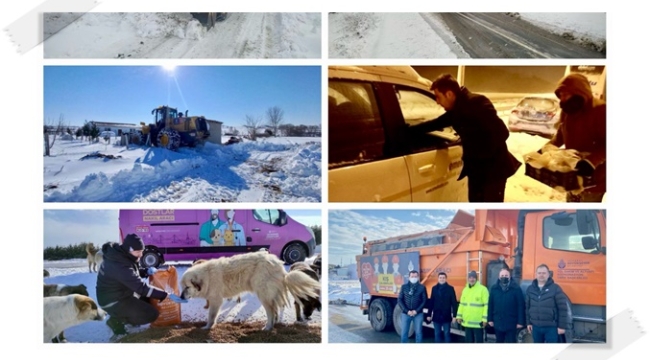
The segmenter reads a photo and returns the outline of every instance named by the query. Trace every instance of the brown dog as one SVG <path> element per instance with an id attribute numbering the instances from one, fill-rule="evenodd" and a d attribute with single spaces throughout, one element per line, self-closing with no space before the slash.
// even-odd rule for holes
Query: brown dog
<path id="1" fill-rule="evenodd" d="M 196 259 L 192 264 L 192 266 L 208 261 L 205 259 Z M 208 309 L 209 307 L 209 300 L 206 300 L 206 304 L 204 307 L 204 309 Z M 237 304 L 241 302 L 241 298 L 242 297 L 238 296 L 237 300 Z M 230 301 L 233 299 L 228 299 L 226 300 Z"/>
<path id="2" fill-rule="evenodd" d="M 309 297 L 297 299 L 294 302 L 296 313 L 296 321 L 302 321 L 303 319 L 301 315 L 301 304 L 302 306 L 302 313 L 304 316 L 304 320 L 310 320 L 311 316 L 315 310 L 321 311 L 320 290 L 318 291 L 319 297 L 317 298 L 313 297 Z M 315 280 L 319 282 L 319 277 L 316 271 L 309 265 L 304 262 L 297 262 L 292 264 L 289 271 L 300 271 L 308 275 Z"/>

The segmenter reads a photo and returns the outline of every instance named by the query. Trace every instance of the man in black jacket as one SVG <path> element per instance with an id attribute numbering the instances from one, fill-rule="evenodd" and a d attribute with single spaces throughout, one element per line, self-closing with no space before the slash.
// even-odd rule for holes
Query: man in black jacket
<path id="1" fill-rule="evenodd" d="M 525 302 L 523 293 L 521 289 L 515 282 L 511 280 L 509 269 L 502 269 L 499 274 L 499 281 L 491 287 L 489 296 L 488 307 L 488 324 L 495 328 L 496 343 L 517 343 L 517 331 L 523 328 L 525 323 Z"/>
<path id="2" fill-rule="evenodd" d="M 398 298 L 398 303 L 402 309 L 401 320 L 402 329 L 401 334 L 401 343 L 408 343 L 408 338 L 409 330 L 412 322 L 415 329 L 416 339 L 416 343 L 421 343 L 423 336 L 423 330 L 422 326 L 424 318 L 423 310 L 427 300 L 426 288 L 420 282 L 419 274 L 416 270 L 409 271 L 409 283 L 401 286 Z"/>
<path id="3" fill-rule="evenodd" d="M 143 269 L 139 268 L 139 261 L 144 249 L 144 242 L 136 234 L 130 234 L 125 237 L 122 244 L 109 242 L 102 245 L 102 250 L 104 259 L 98 273 L 96 289 L 97 299 L 100 307 L 110 315 L 107 325 L 113 330 L 114 335 L 122 335 L 126 334 L 125 324 L 138 325 L 150 323 L 156 320 L 159 315 L 158 310 L 148 302 L 150 297 L 162 301 L 168 297 L 175 302 L 184 302 L 179 297 L 147 284 L 143 279 L 155 273 L 156 268 Z"/>
<path id="4" fill-rule="evenodd" d="M 453 287 L 447 283 L 447 274 L 441 271 L 438 275 L 438 284 L 433 287 L 431 291 L 431 295 L 427 302 L 426 307 L 428 311 L 426 316 L 427 322 L 433 322 L 435 334 L 435 343 L 443 343 L 443 333 L 445 343 L 451 343 L 451 335 L 450 330 L 452 322 L 455 322 L 457 307 L 457 299 L 455 291 Z"/>
<path id="5" fill-rule="evenodd" d="M 544 264 L 537 266 L 536 273 L 536 278 L 528 288 L 526 292 L 526 316 L 528 331 L 532 332 L 534 343 L 559 343 L 559 336 L 565 333 L 571 322 L 570 307 L 569 299 L 563 291 L 560 286 L 556 284 L 550 276 L 550 269 Z"/>
<path id="6" fill-rule="evenodd" d="M 458 180 L 468 177 L 469 197 L 469 202 L 504 202 L 504 196 L 507 179 L 516 173 L 521 164 L 509 151 L 506 144 L 509 135 L 509 131 L 504 122 L 498 115 L 491 101 L 485 96 L 472 93 L 466 87 L 461 87 L 455 79 L 449 74 L 444 74 L 433 81 L 431 88 L 436 98 L 437 103 L 447 110 L 444 114 L 433 120 L 410 127 L 409 132 L 414 135 L 423 134 L 451 126 L 461 139 L 463 150 L 463 167 Z"/>

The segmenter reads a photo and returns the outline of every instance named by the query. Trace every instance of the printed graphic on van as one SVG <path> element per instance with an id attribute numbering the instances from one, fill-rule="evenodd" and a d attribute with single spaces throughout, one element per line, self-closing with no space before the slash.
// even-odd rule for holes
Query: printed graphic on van
<path id="1" fill-rule="evenodd" d="M 212 210 L 120 210 L 119 219 L 120 235 L 121 241 L 127 234 L 134 233 L 141 237 L 145 244 L 145 249 L 141 261 L 144 267 L 158 266 L 168 261 L 193 261 L 199 259 L 210 259 L 265 249 L 289 264 L 301 261 L 315 253 L 315 236 L 311 228 L 298 222 L 279 209 L 214 209 Z"/>

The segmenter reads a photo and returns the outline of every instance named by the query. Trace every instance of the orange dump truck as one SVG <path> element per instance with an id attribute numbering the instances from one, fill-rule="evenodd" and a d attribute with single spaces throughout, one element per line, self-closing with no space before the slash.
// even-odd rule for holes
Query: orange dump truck
<path id="1" fill-rule="evenodd" d="M 554 281 L 560 285 L 571 301 L 572 328 L 568 329 L 566 339 L 571 342 L 606 342 L 606 210 L 475 210 L 475 215 L 459 210 L 445 229 L 364 242 L 363 254 L 356 257 L 362 295 L 361 309 L 377 332 L 393 329 L 401 334 L 400 316 L 401 310 L 397 302 L 400 286 L 404 284 L 410 270 L 418 270 L 429 297 L 432 286 L 436 285 L 438 272 L 445 272 L 459 300 L 469 271 L 476 271 L 480 282 L 488 288 L 497 282 L 499 271 L 504 267 L 511 270 L 513 279 L 520 285 L 524 293 L 535 278 L 536 267 L 541 264 L 549 266 Z M 518 342 L 532 342 L 532 335 L 524 327 L 518 334 Z M 452 333 L 463 336 L 463 328 L 454 323 Z M 487 327 L 488 340 L 494 339 L 492 328 Z"/>

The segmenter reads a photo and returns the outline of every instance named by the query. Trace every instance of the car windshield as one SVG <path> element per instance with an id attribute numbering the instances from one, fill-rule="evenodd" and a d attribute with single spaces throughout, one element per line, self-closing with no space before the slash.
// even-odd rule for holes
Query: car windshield
<path id="1" fill-rule="evenodd" d="M 538 111 L 549 111 L 553 110 L 557 108 L 557 104 L 555 100 L 550 99 L 546 98 L 524 98 L 518 105 L 518 107 L 525 108 L 532 108 Z"/>

